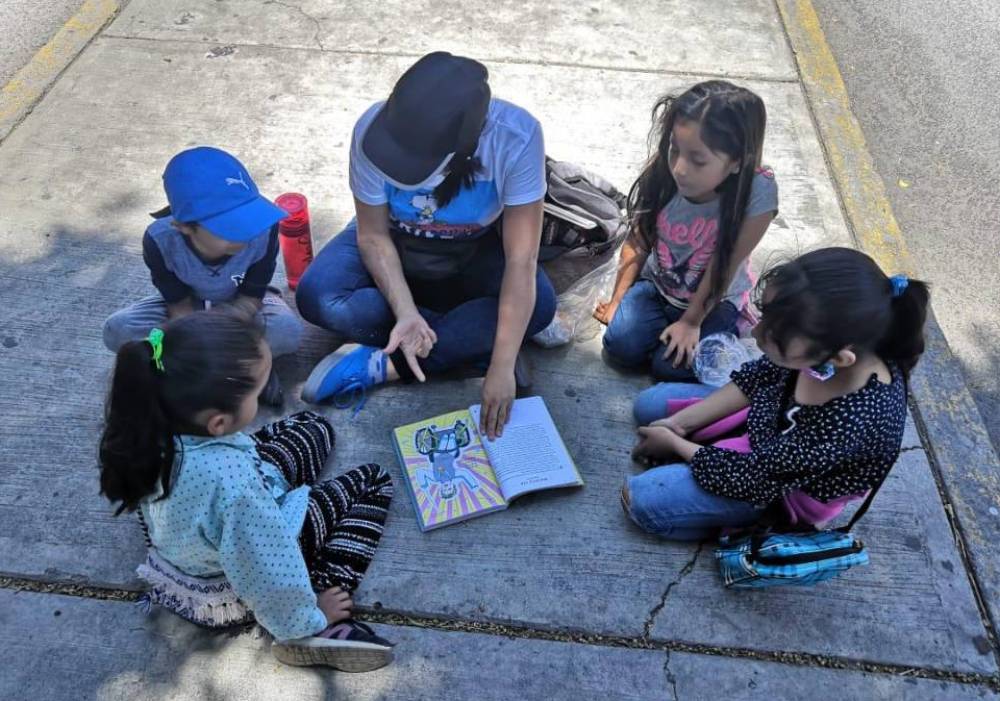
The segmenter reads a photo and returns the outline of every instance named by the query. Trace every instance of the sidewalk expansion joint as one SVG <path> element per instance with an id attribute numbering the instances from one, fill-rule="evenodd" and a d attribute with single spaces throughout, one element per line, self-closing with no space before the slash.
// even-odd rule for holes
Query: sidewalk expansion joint
<path id="1" fill-rule="evenodd" d="M 12 590 L 16 592 L 24 591 L 33 593 L 54 594 L 107 601 L 137 602 L 142 595 L 143 591 L 136 591 L 90 586 L 70 581 L 48 581 L 6 576 L 0 576 L 0 589 Z"/>
<path id="2" fill-rule="evenodd" d="M 833 669 L 901 677 L 916 678 L 988 687 L 995 692 L 1000 692 L 1000 674 L 993 675 L 875 662 L 811 653 L 774 651 L 635 637 L 548 628 L 538 628 L 514 623 L 454 618 L 444 618 L 391 611 L 377 605 L 373 608 L 359 607 L 355 610 L 357 619 L 370 623 L 425 629 L 430 631 L 493 635 L 512 639 L 527 639 L 595 646 L 684 653 L 782 664 L 800 667 Z M 0 589 L 62 595 L 88 599 L 128 602 L 137 602 L 143 592 L 80 585 L 72 582 L 48 582 L 0 575 Z"/>
<path id="3" fill-rule="evenodd" d="M 743 74 L 731 72 L 695 71 L 577 62 L 509 57 L 484 57 L 479 60 L 492 64 L 555 67 L 669 76 L 675 76 L 689 82 L 691 80 L 721 79 L 733 81 L 785 84 L 798 84 L 798 78 L 793 76 L 783 77 L 749 73 Z M 425 53 L 402 51 L 370 50 L 358 48 L 339 49 L 322 46 L 317 39 L 317 47 L 294 45 L 288 46 L 263 42 L 253 43 L 234 41 L 225 41 L 226 45 L 242 49 L 263 49 L 314 52 L 343 55 L 394 58 L 420 58 Z M 136 42 L 146 42 L 166 44 L 191 44 L 201 46 L 216 46 L 222 39 L 207 40 L 181 37 L 153 37 L 133 36 L 105 31 L 100 38 Z M 271 0 L 275 4 L 283 5 L 292 9 L 299 9 L 293 5 Z"/>
<path id="4" fill-rule="evenodd" d="M 693 570 L 706 542 L 701 541 L 690 560 L 680 569 L 675 579 L 670 582 L 665 589 L 658 603 L 654 608 L 650 610 L 643 628 L 642 638 L 649 639 L 656 617 L 664 607 L 668 597 L 673 588 L 678 584 Z"/>

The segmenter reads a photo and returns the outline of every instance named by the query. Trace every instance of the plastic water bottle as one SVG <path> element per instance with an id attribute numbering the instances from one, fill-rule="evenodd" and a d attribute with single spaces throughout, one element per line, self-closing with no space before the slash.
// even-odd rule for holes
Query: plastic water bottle
<path id="1" fill-rule="evenodd" d="M 731 373 L 751 359 L 751 355 L 746 345 L 731 333 L 717 333 L 708 336 L 701 340 L 696 348 L 693 366 L 695 374 L 701 383 L 716 387 L 720 387 L 729 382 Z"/>
<path id="2" fill-rule="evenodd" d="M 279 223 L 279 242 L 283 257 L 289 289 L 295 290 L 302 275 L 313 259 L 310 223 L 307 198 L 303 195 L 298 193 L 284 193 L 275 200 L 275 204 L 291 215 Z"/>

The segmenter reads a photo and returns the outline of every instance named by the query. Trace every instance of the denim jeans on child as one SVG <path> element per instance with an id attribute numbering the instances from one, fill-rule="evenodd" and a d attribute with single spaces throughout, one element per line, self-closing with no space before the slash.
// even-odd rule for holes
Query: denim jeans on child
<path id="1" fill-rule="evenodd" d="M 498 318 L 499 298 L 505 262 L 501 241 L 492 233 L 485 233 L 496 240 L 487 240 L 472 261 L 456 276 L 439 281 L 407 280 L 421 314 L 435 332 L 438 340 L 427 358 L 419 360 L 423 371 L 437 373 L 463 366 L 473 366 L 485 371 L 491 358 Z M 395 318 L 389 305 L 366 268 L 357 245 L 356 223 L 352 221 L 346 228 L 323 248 L 300 280 L 296 300 L 303 319 L 341 335 L 351 342 L 381 347 L 387 344 Z M 556 306 L 555 292 L 545 273 L 539 268 L 536 275 L 536 298 L 525 336 L 529 338 L 547 326 L 553 318 Z"/>
<path id="2" fill-rule="evenodd" d="M 674 358 L 663 359 L 667 347 L 659 341 L 659 336 L 667 326 L 679 320 L 685 311 L 670 304 L 661 296 L 653 282 L 648 280 L 639 280 L 629 289 L 608 326 L 603 339 L 604 348 L 612 361 L 628 367 L 639 367 L 651 362 L 653 376 L 657 379 L 675 382 L 688 382 L 696 380 L 692 369 L 682 367 L 673 367 Z M 731 302 L 724 302 L 715 306 L 701 324 L 701 337 L 722 332 L 736 333 L 739 312 Z"/>
<path id="3" fill-rule="evenodd" d="M 113 314 L 106 320 L 103 331 L 105 345 L 114 353 L 128 341 L 145 340 L 152 328 L 164 325 L 168 319 L 167 303 L 158 294 L 143 299 Z M 284 301 L 276 288 L 269 288 L 256 315 L 274 357 L 295 352 L 298 348 L 302 333 L 302 323 Z"/>
<path id="4" fill-rule="evenodd" d="M 738 527 L 752 524 L 759 516 L 759 510 L 750 503 L 710 494 L 699 486 L 686 463 L 674 463 L 652 468 L 639 475 L 627 479 L 630 503 L 629 514 L 633 521 L 649 533 L 676 540 L 701 540 L 713 536 L 720 527 Z M 705 385 L 675 383 L 661 383 L 642 392 L 634 402 L 634 414 L 638 425 L 645 425 L 668 416 L 667 401 L 673 399 L 704 398 L 715 390 Z"/>

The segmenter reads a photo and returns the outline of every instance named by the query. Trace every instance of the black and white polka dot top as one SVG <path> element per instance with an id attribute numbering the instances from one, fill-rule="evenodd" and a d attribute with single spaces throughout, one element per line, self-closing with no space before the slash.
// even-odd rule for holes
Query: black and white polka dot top
<path id="1" fill-rule="evenodd" d="M 711 447 L 700 448 L 692 459 L 691 468 L 697 483 L 711 493 L 761 505 L 769 504 L 792 491 L 799 490 L 820 501 L 862 493 L 877 485 L 898 458 L 906 419 L 906 389 L 903 374 L 897 366 L 889 364 L 893 382 L 885 385 L 873 374 L 866 385 L 857 391 L 820 405 L 798 405 L 793 398 L 794 381 L 798 371 L 778 367 L 764 357 L 733 372 L 731 379 L 750 400 L 748 430 L 751 453 L 742 453 Z"/>

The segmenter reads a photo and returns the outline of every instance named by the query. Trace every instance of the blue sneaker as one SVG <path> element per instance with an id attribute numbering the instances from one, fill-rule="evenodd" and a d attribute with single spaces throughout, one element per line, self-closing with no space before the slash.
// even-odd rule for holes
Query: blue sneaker
<path id="1" fill-rule="evenodd" d="M 318 403 L 332 399 L 337 408 L 345 408 L 354 404 L 360 394 L 360 399 L 355 409 L 355 415 L 365 405 L 367 389 L 385 381 L 387 362 L 387 358 L 379 348 L 368 346 L 359 346 L 345 355 L 342 350 L 335 351 L 324 358 L 311 372 L 304 385 L 302 392 L 302 399 L 307 402 Z"/>

